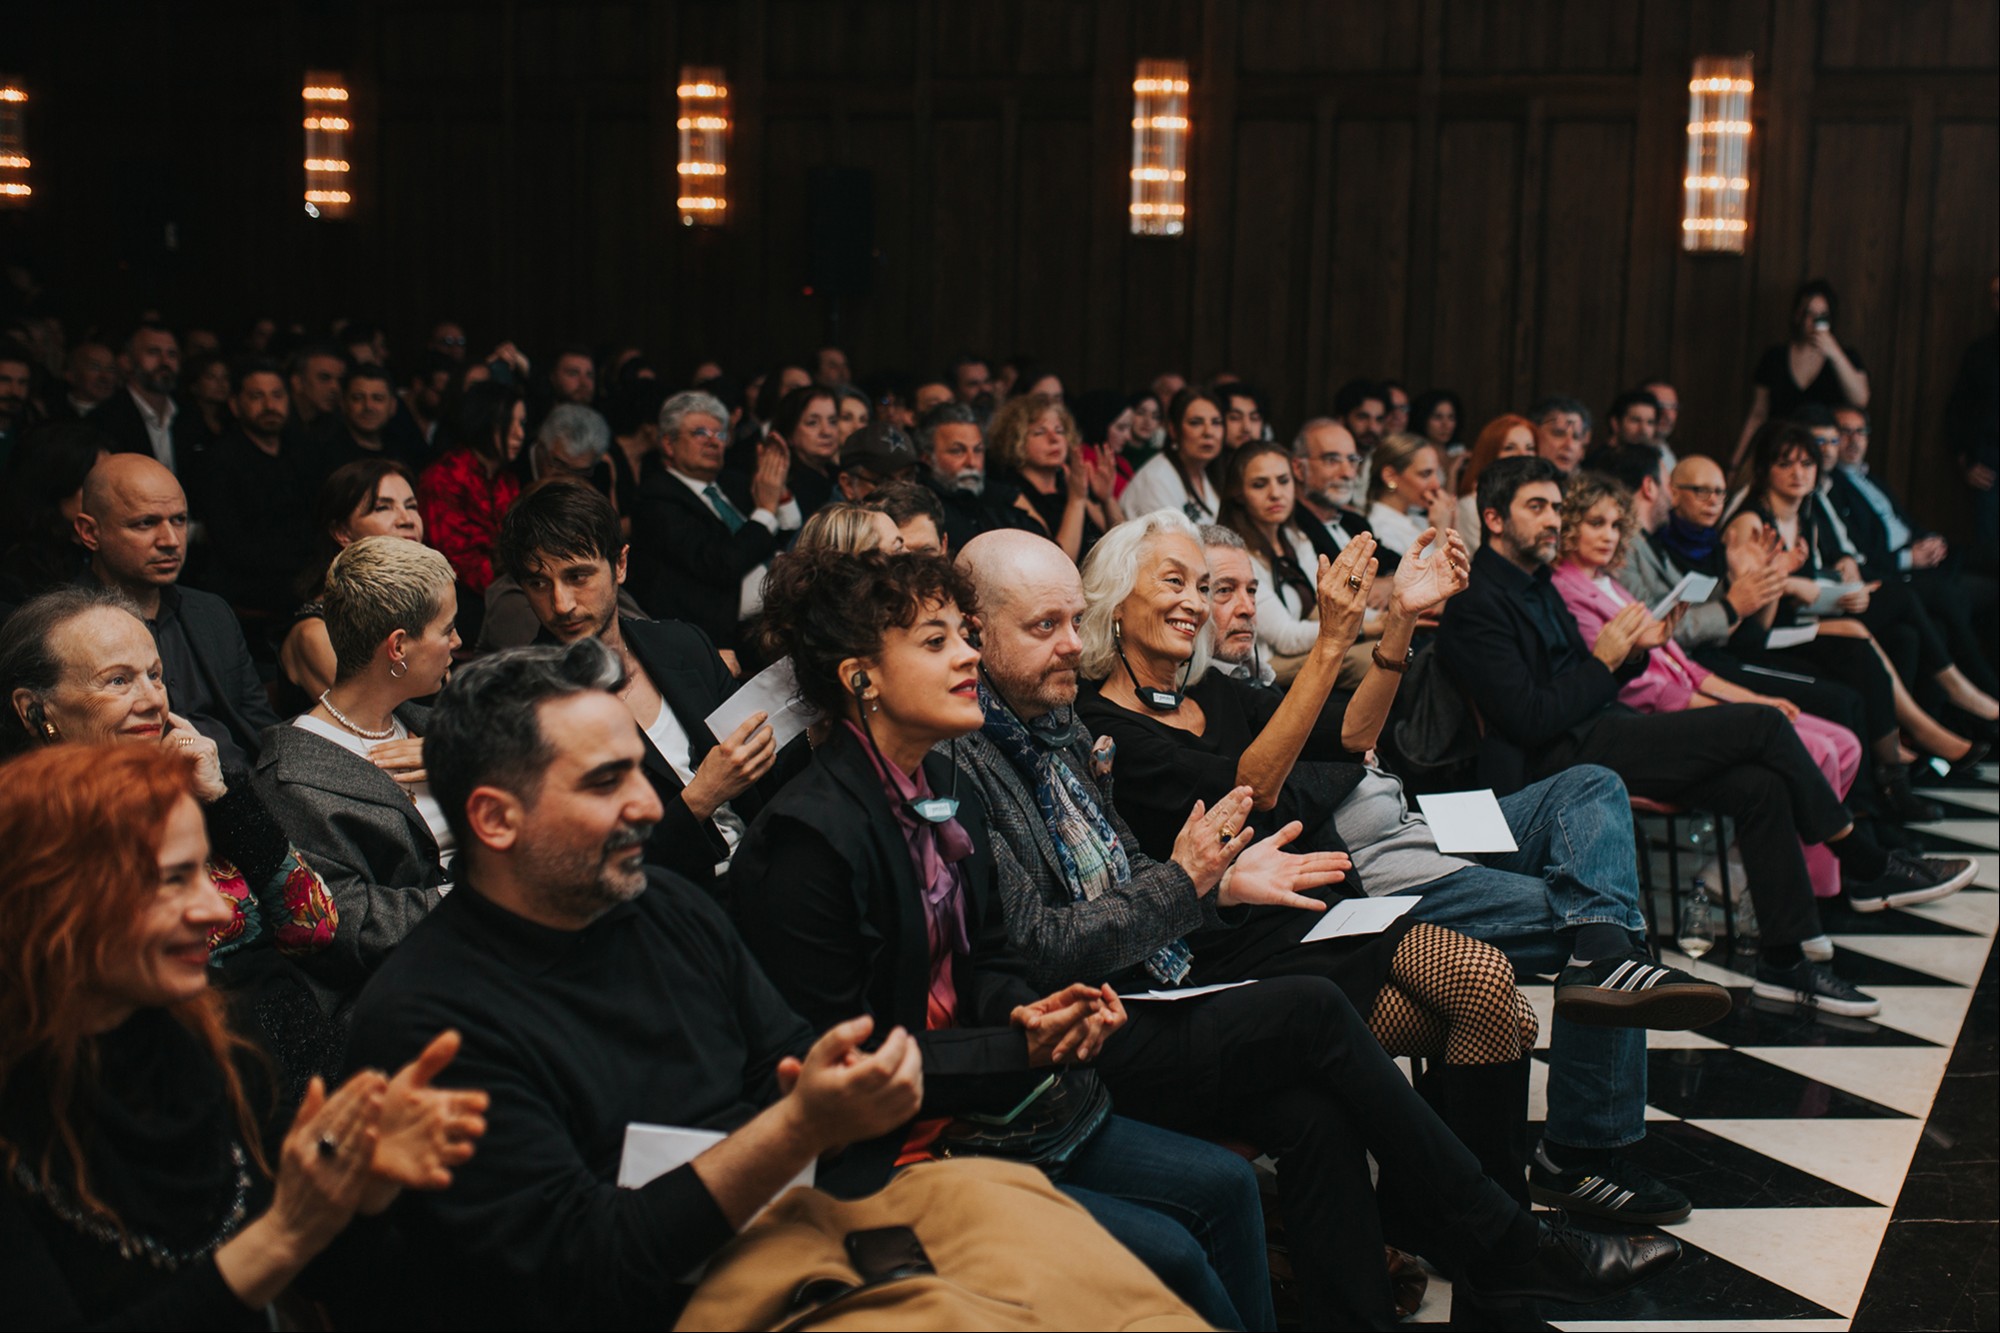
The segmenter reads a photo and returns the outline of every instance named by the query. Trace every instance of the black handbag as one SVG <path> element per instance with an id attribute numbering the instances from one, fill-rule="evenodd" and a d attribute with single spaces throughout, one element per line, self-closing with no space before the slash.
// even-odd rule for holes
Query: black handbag
<path id="1" fill-rule="evenodd" d="M 1094 1070 L 1074 1069 L 1051 1073 L 1022 1104 L 1003 1116 L 960 1115 L 951 1122 L 937 1140 L 934 1149 L 939 1157 L 976 1156 L 1000 1157 L 1041 1169 L 1052 1178 L 1058 1178 L 1076 1152 L 1101 1129 L 1111 1113 L 1110 1094 Z"/>

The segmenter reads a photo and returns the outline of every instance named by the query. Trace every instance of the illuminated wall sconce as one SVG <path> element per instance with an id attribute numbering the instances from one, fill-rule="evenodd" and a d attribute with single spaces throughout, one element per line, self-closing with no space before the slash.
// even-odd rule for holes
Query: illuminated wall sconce
<path id="1" fill-rule="evenodd" d="M 349 93 L 344 76 L 335 71 L 308 71 L 303 91 L 305 159 L 304 207 L 310 217 L 336 219 L 348 216 L 353 201 L 350 152 L 353 129 Z"/>
<path id="2" fill-rule="evenodd" d="M 18 81 L 0 75 L 0 208 L 20 208 L 28 206 L 33 191 L 26 175 L 31 162 L 24 151 L 24 113 L 28 98 Z"/>
<path id="3" fill-rule="evenodd" d="M 1132 235 L 1173 236 L 1184 234 L 1186 221 L 1186 151 L 1189 123 L 1186 109 L 1189 89 L 1187 63 L 1183 60 L 1145 59 L 1138 62 L 1133 86 L 1132 155 L 1129 218 Z"/>
<path id="4" fill-rule="evenodd" d="M 1684 184 L 1683 250 L 1691 252 L 1745 253 L 1748 229 L 1748 146 L 1751 133 L 1751 97 L 1754 85 L 1752 56 L 1706 56 L 1695 59 L 1690 86 L 1686 168 Z"/>
<path id="5" fill-rule="evenodd" d="M 677 180 L 677 205 L 683 226 L 721 226 L 727 217 L 727 138 L 730 127 L 729 94 L 722 68 L 682 66 L 677 90 L 679 102 Z"/>

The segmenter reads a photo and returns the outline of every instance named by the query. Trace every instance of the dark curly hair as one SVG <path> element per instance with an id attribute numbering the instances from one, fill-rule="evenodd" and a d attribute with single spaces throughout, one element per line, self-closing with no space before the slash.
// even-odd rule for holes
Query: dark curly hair
<path id="1" fill-rule="evenodd" d="M 875 550 L 858 554 L 823 549 L 788 553 L 776 560 L 766 583 L 758 638 L 770 658 L 791 657 L 802 700 L 832 718 L 844 716 L 851 692 L 838 671 L 843 660 L 878 654 L 889 629 L 911 627 L 926 607 L 948 602 L 970 617 L 976 610 L 973 583 L 946 557 L 924 554 L 887 555 Z"/>

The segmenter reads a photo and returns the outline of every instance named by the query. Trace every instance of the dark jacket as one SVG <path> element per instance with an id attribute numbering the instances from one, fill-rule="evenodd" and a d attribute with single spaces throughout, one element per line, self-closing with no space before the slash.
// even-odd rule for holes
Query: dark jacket
<path id="1" fill-rule="evenodd" d="M 326 738 L 288 724 L 269 729 L 254 777 L 259 793 L 330 888 L 340 915 L 334 945 L 299 961 L 323 993 L 329 1009 L 346 1008 L 382 960 L 443 898 L 439 887 L 449 882 L 436 840 L 410 797 L 386 772 Z M 396 714 L 414 736 L 423 734 L 429 709 L 407 703 Z"/>
<path id="2" fill-rule="evenodd" d="M 129 388 L 122 386 L 90 412 L 88 419 L 93 427 L 105 434 L 115 443 L 112 452 L 124 454 L 140 454 L 155 458 L 151 438 L 144 420 Z M 183 409 L 176 414 L 175 425 L 179 424 Z"/>
<path id="3" fill-rule="evenodd" d="M 701 629 L 719 646 L 734 649 L 740 644 L 738 613 L 743 579 L 777 554 L 779 538 L 749 517 L 754 507 L 744 486 L 727 474 L 717 483 L 746 520 L 734 534 L 683 482 L 663 467 L 649 467 L 642 480 L 631 545 L 631 578 L 639 603 L 656 618 L 683 620 Z"/>
<path id="4" fill-rule="evenodd" d="M 1622 683 L 1645 668 L 1644 653 L 1615 673 L 1593 657 L 1544 567 L 1530 575 L 1484 544 L 1474 556 L 1469 587 L 1448 604 L 1434 642 L 1446 673 L 1476 709 L 1482 724 L 1480 779 L 1505 795 L 1525 785 L 1538 757 L 1563 738 L 1582 736 L 1615 701 Z"/>
<path id="5" fill-rule="evenodd" d="M 690 766 L 696 769 L 718 742 L 704 720 L 738 687 L 706 634 L 696 626 L 671 620 L 649 621 L 620 617 L 620 632 L 632 653 L 690 739 Z M 728 855 L 727 845 L 713 819 L 698 821 L 681 796 L 685 785 L 668 762 L 648 741 L 643 766 L 665 809 L 648 842 L 645 860 L 708 887 L 715 884 L 714 865 Z M 767 798 L 810 758 L 809 748 L 795 741 L 764 778 L 728 803 L 747 826 L 757 815 Z"/>
<path id="6" fill-rule="evenodd" d="M 1821 498 L 1847 529 L 1849 540 L 1858 552 L 1863 572 L 1870 579 L 1897 579 L 1902 575 L 1896 550 L 1891 548 L 1886 525 L 1860 489 L 1840 468 L 1831 470 L 1829 492 Z M 1892 510 L 1910 530 L 1912 542 L 1925 534 L 1925 528 L 1912 520 L 1893 495 L 1889 495 Z M 1888 496 L 1888 489 L 1877 479 L 1870 478 Z"/>
<path id="7" fill-rule="evenodd" d="M 920 1119 L 979 1109 L 998 1113 L 1019 1102 L 1045 1075 L 1029 1069 L 1024 1034 L 1007 1024 L 1011 1009 L 1041 997 L 1027 981 L 1028 964 L 1008 946 L 983 807 L 961 782 L 959 820 L 974 844 L 966 861 L 968 931 L 973 953 L 954 959 L 958 1028 L 926 1031 L 930 960 L 924 906 L 908 846 L 867 755 L 845 726 L 836 726 L 807 769 L 762 812 L 738 851 L 728 878 L 732 915 L 749 948 L 788 1004 L 819 1031 L 866 1012 L 876 1018 L 875 1042 L 898 1024 L 913 1033 L 923 1050 L 925 1090 Z M 855 1189 L 875 1189 L 886 1178 L 905 1136 L 902 1129 L 844 1153 L 837 1167 Z M 931 789 L 943 794 L 951 785 L 951 763 L 935 752 L 924 763 Z"/>

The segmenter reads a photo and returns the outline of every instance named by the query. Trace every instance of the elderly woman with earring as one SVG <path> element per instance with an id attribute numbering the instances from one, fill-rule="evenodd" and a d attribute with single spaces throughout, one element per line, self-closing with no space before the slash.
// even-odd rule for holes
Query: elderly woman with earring
<path id="1" fill-rule="evenodd" d="M 216 744 L 170 710 L 158 648 L 136 607 L 119 592 L 67 587 L 43 595 L 22 606 L 0 631 L 0 697 L 6 704 L 0 723 L 0 757 L 65 744 L 120 744 L 167 750 L 193 759 L 193 790 L 202 811 L 210 853 L 205 876 L 229 906 L 208 935 L 209 959 L 223 987 L 254 991 L 258 1019 L 271 1029 L 267 1047 L 300 1088 L 312 1070 L 333 1067 L 339 1052 L 319 1027 L 315 1005 L 285 961 L 309 970 L 334 939 L 339 916 L 325 883 L 293 843 L 246 773 L 224 771 Z"/>
<path id="2" fill-rule="evenodd" d="M 274 1326 L 271 1304 L 358 1214 L 380 1213 L 403 1188 L 443 1189 L 484 1130 L 485 1093 L 432 1087 L 457 1050 L 458 1036 L 445 1032 L 392 1078 L 363 1070 L 330 1094 L 318 1077 L 308 1083 L 288 1131 L 269 1123 L 260 1067 L 211 988 L 207 938 L 230 920 L 230 906 L 213 891 L 198 762 L 178 740 L 170 744 L 61 744 L 9 763 L 0 794 L 0 948 L 0 1151 L 11 1166 L 0 1187 L 0 1323 L 10 1328 L 73 1327 L 260 1329 Z M 125 715 L 140 730 L 142 709 Z"/>
<path id="3" fill-rule="evenodd" d="M 449 889 L 447 866 L 456 847 L 447 822 L 427 785 L 421 738 L 429 711 L 414 703 L 440 689 L 458 644 L 454 574 L 446 559 L 426 546 L 392 537 L 368 537 L 343 548 L 328 570 L 324 594 L 327 629 L 337 658 L 336 679 L 312 711 L 266 733 L 255 781 L 330 884 L 341 918 L 329 965 L 316 970 L 335 1012 L 346 1009 L 379 962 Z"/>

